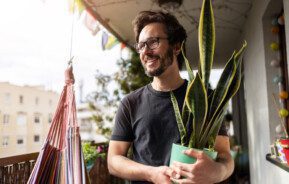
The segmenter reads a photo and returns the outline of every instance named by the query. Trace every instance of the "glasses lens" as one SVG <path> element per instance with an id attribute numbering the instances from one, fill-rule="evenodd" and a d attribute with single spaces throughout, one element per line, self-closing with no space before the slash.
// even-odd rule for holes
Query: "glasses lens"
<path id="1" fill-rule="evenodd" d="M 142 51 L 145 45 L 145 43 L 143 42 L 139 42 L 141 43 L 136 43 L 135 46 L 135 48 L 138 53 Z"/>
<path id="2" fill-rule="evenodd" d="M 147 44 L 149 48 L 149 49 L 153 49 L 157 48 L 159 43 L 158 38 L 153 38 L 148 40 L 147 39 Z"/>
<path id="3" fill-rule="evenodd" d="M 152 50 L 157 48 L 159 45 L 159 38 L 151 38 L 147 39 L 147 40 L 148 41 L 136 43 L 135 46 L 136 51 L 139 53 L 144 49 L 145 45 L 147 45 L 148 49 Z"/>

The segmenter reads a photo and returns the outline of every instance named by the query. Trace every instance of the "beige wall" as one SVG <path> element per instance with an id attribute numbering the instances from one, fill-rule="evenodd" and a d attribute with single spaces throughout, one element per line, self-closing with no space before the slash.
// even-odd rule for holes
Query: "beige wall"
<path id="1" fill-rule="evenodd" d="M 50 126 L 49 120 L 49 116 L 53 115 L 59 98 L 59 94 L 51 91 L 47 91 L 40 87 L 24 86 L 18 86 L 3 82 L 0 82 L 0 158 L 9 156 L 22 154 L 34 152 L 38 152 L 42 145 Z M 4 123 L 4 115 L 9 115 L 9 123 Z M 23 138 L 24 144 L 17 144 L 17 139 Z M 37 142 L 34 141 L 34 135 L 39 135 L 40 140 Z M 34 122 L 37 115 L 39 116 L 40 122 L 36 123 Z M 8 145 L 3 145 L 5 140 L 4 139 L 8 137 Z M 23 103 L 20 103 L 20 96 L 23 96 Z M 36 100 L 38 98 L 38 104 L 37 104 Z M 22 115 L 22 121 L 20 120 Z M 23 124 L 18 124 L 22 122 Z"/>

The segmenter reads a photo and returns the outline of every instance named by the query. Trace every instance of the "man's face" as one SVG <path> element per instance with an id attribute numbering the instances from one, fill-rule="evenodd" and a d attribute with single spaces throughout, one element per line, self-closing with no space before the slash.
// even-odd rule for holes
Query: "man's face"
<path id="1" fill-rule="evenodd" d="M 147 75 L 151 77 L 158 76 L 160 76 L 173 62 L 173 49 L 169 44 L 168 37 L 166 33 L 165 32 L 165 27 L 163 24 L 159 23 L 151 23 L 144 27 L 141 32 L 139 36 L 139 43 L 140 43 L 146 42 L 147 43 L 144 47 L 140 52 L 140 58 L 143 66 Z M 153 49 L 148 48 L 147 44 L 149 43 L 147 41 L 151 39 L 156 39 L 154 38 L 159 38 L 157 47 Z"/>

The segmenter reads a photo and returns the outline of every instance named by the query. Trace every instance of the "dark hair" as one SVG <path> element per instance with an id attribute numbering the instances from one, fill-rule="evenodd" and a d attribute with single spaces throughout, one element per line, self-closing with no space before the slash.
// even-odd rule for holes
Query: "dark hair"
<path id="1" fill-rule="evenodd" d="M 160 23 L 164 24 L 166 28 L 166 32 L 168 36 L 169 43 L 170 45 L 174 45 L 178 43 L 182 44 L 182 42 L 186 40 L 187 36 L 186 31 L 176 18 L 176 17 L 169 13 L 165 13 L 160 11 L 152 12 L 154 11 L 141 11 L 134 20 L 133 23 L 135 38 L 136 42 L 138 42 L 140 33 L 145 26 L 151 23 Z M 181 53 L 177 57 L 179 69 L 181 69 L 182 64 L 184 60 L 184 59 Z"/>

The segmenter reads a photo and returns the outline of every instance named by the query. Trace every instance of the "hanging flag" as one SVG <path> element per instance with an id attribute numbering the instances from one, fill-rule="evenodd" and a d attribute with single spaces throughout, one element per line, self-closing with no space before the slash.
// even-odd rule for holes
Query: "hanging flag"
<path id="1" fill-rule="evenodd" d="M 102 50 L 105 50 L 105 46 L 108 41 L 108 35 L 104 30 L 102 33 Z"/>
<path id="2" fill-rule="evenodd" d="M 121 43 L 121 49 L 122 51 L 125 47 L 126 49 L 126 44 L 125 43 Z"/>
<path id="3" fill-rule="evenodd" d="M 112 48 L 119 43 L 119 42 L 115 36 L 111 35 L 109 35 L 108 38 L 108 40 L 105 46 L 105 49 L 108 50 Z"/>
<path id="4" fill-rule="evenodd" d="M 84 22 L 85 26 L 90 30 L 93 36 L 95 36 L 100 30 L 100 25 L 99 23 L 89 12 L 85 11 L 85 15 Z"/>
<path id="5" fill-rule="evenodd" d="M 69 10 L 70 13 L 74 13 L 74 11 L 78 10 L 79 15 L 81 15 L 81 14 L 85 8 L 84 3 L 83 5 L 82 0 L 68 0 L 68 4 Z"/>
<path id="6" fill-rule="evenodd" d="M 116 37 L 112 35 L 108 35 L 108 33 L 104 31 L 103 30 L 102 39 L 102 50 L 109 50 L 119 43 L 119 42 Z"/>

